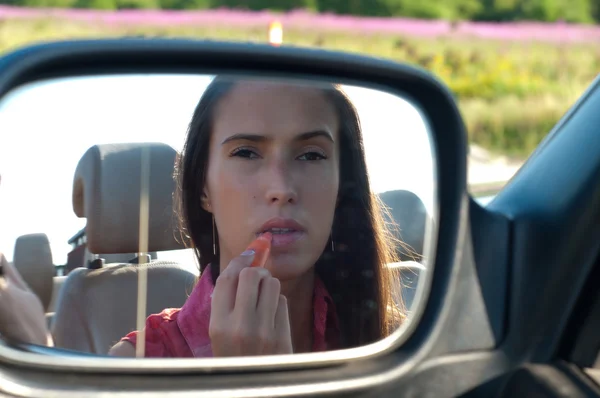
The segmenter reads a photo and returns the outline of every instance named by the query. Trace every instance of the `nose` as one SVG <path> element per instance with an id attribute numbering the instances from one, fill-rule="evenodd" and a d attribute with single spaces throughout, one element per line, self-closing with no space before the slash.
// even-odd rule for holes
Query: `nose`
<path id="1" fill-rule="evenodd" d="M 283 205 L 287 203 L 292 204 L 297 202 L 298 197 L 289 168 L 284 162 L 274 162 L 269 167 L 269 171 L 265 177 L 267 182 L 266 199 L 269 203 Z"/>

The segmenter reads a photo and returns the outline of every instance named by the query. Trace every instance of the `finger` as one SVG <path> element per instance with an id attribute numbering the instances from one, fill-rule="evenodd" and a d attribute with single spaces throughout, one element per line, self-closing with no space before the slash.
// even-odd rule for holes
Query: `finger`
<path id="1" fill-rule="evenodd" d="M 256 253 L 252 250 L 246 250 L 237 257 L 233 258 L 225 269 L 221 274 L 232 274 L 237 276 L 244 268 L 248 268 L 252 263 L 255 257 Z"/>
<path id="2" fill-rule="evenodd" d="M 261 324 L 266 324 L 269 330 L 275 329 L 275 317 L 279 303 L 279 298 L 281 290 L 280 281 L 275 278 L 271 277 L 265 279 L 262 283 L 257 308 Z"/>
<path id="3" fill-rule="evenodd" d="M 270 277 L 270 272 L 265 269 L 257 267 L 253 267 L 251 268 L 246 268 L 241 271 L 239 277 L 238 286 L 236 295 L 234 312 L 247 321 L 257 322 L 257 311 L 259 295 L 259 291 L 261 288 L 261 283 L 266 279 Z"/>
<path id="4" fill-rule="evenodd" d="M 0 280 L 0 323 L 1 325 L 0 332 L 4 334 L 9 328 L 9 323 L 16 317 L 22 314 L 15 314 L 15 310 L 13 301 L 11 296 L 15 293 L 11 291 L 11 287 L 7 284 L 5 280 Z"/>
<path id="5" fill-rule="evenodd" d="M 17 271 L 11 272 L 12 267 L 9 264 L 4 255 L 0 252 L 0 286 L 5 290 L 8 286 L 9 282 L 15 282 L 13 284 L 20 287 L 20 276 Z M 18 277 L 11 276 L 16 273 Z"/>
<path id="6" fill-rule="evenodd" d="M 3 260 L 2 261 L 2 274 L 5 279 L 9 282 L 13 283 L 18 287 L 24 290 L 29 290 L 29 288 L 22 278 L 20 274 L 16 269 L 13 264 L 9 263 L 2 255 Z"/>
<path id="7" fill-rule="evenodd" d="M 10 330 L 10 323 L 14 321 L 15 317 L 22 316 L 22 314 L 15 314 L 15 310 L 13 301 L 8 286 L 4 283 L 0 288 L 0 333 L 5 334 Z"/>
<path id="8" fill-rule="evenodd" d="M 7 262 L 7 261 L 4 255 L 0 251 L 0 276 L 3 276 L 4 268 L 4 267 Z"/>
<path id="9" fill-rule="evenodd" d="M 7 318 L 6 315 L 10 311 L 7 311 L 10 304 L 8 300 L 8 297 L 6 297 L 6 285 L 2 283 L 0 283 L 0 321 L 5 322 L 3 321 Z"/>
<path id="10" fill-rule="evenodd" d="M 235 303 L 235 298 L 237 293 L 237 289 L 239 274 L 242 269 L 249 267 L 254 257 L 254 252 L 248 253 L 245 252 L 240 256 L 232 260 L 224 271 L 218 276 L 212 298 L 211 311 L 211 318 L 213 317 L 213 313 L 217 318 L 223 319 L 233 310 Z"/>
<path id="11" fill-rule="evenodd" d="M 280 294 L 279 297 L 277 310 L 275 316 L 275 330 L 277 338 L 278 346 L 278 351 L 282 353 L 291 353 L 292 351 L 291 335 L 289 317 L 288 311 L 287 300 L 284 296 Z"/>

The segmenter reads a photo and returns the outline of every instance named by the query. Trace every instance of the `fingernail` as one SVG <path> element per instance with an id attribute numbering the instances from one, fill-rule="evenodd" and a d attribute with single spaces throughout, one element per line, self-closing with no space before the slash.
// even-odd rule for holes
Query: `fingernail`
<path id="1" fill-rule="evenodd" d="M 255 254 L 255 251 L 253 250 L 247 250 L 242 253 L 241 252 L 241 256 L 251 256 Z"/>

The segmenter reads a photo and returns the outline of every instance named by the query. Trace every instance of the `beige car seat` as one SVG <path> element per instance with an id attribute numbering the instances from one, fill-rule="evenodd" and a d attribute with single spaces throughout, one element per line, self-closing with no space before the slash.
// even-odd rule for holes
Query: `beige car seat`
<path id="1" fill-rule="evenodd" d="M 175 185 L 172 176 L 176 153 L 175 149 L 163 144 L 143 143 L 130 144 L 96 145 L 89 149 L 80 160 L 75 173 L 73 193 L 73 208 L 76 216 L 87 218 L 86 232 L 88 250 L 92 253 L 138 253 L 142 150 L 149 151 L 149 216 L 148 251 L 164 251 L 182 248 L 175 238 L 172 196 Z M 147 264 L 105 264 L 100 269 L 77 268 L 68 274 L 59 297 L 52 329 L 56 347 L 103 355 L 127 333 L 136 329 L 137 287 L 139 269 L 144 266 L 147 271 L 148 288 L 146 316 L 159 312 L 166 308 L 178 308 L 182 306 L 193 288 L 197 274 L 192 271 L 193 265 L 183 266 L 175 263 L 157 260 Z"/>
<path id="2" fill-rule="evenodd" d="M 51 250 L 47 235 L 42 233 L 38 233 L 20 236 L 15 243 L 13 258 L 13 265 L 33 292 L 39 297 L 45 311 L 49 309 L 53 291 L 53 279 L 55 272 Z"/>

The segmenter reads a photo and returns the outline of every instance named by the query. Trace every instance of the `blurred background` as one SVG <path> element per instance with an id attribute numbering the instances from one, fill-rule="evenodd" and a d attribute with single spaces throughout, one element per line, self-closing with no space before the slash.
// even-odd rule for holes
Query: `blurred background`
<path id="1" fill-rule="evenodd" d="M 510 178 L 545 135 L 592 81 L 600 67 L 600 26 L 595 26 L 600 20 L 600 0 L 262 0 L 2 0 L 0 4 L 0 51 L 4 52 L 29 43 L 54 39 L 141 36 L 189 37 L 261 42 L 269 41 L 269 28 L 275 29 L 274 37 L 285 45 L 316 47 L 361 53 L 416 64 L 428 69 L 448 84 L 457 99 L 467 126 L 471 145 L 469 161 L 469 182 L 473 193 L 482 196 L 493 194 Z"/>

